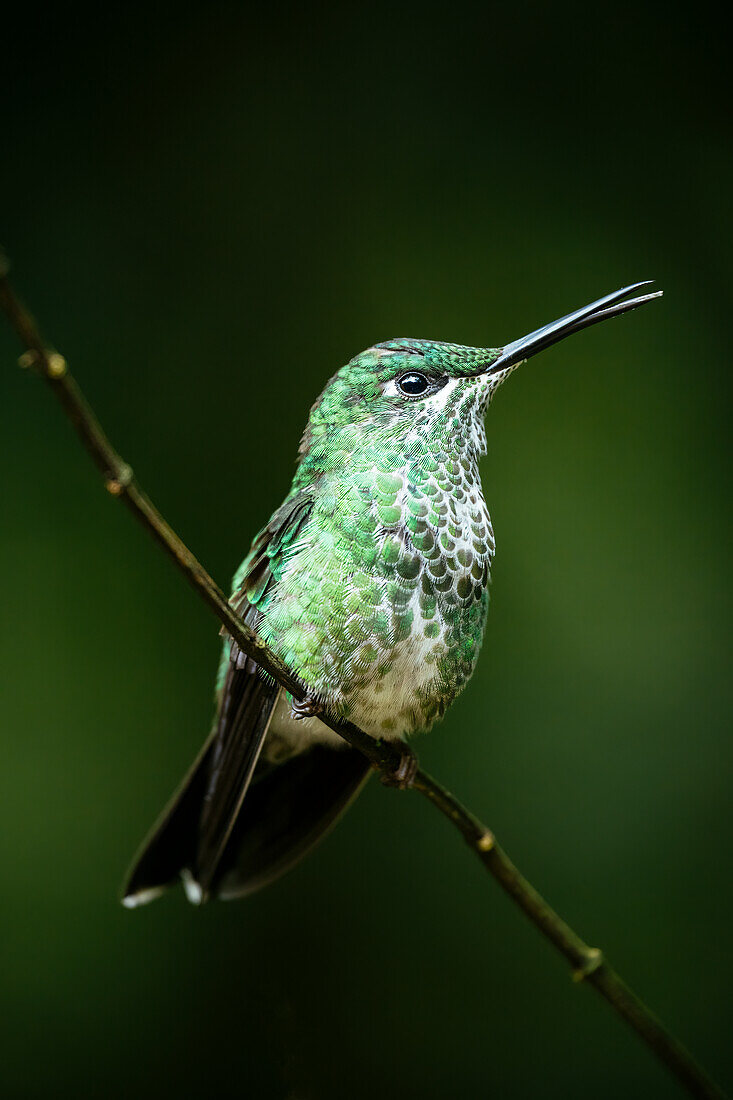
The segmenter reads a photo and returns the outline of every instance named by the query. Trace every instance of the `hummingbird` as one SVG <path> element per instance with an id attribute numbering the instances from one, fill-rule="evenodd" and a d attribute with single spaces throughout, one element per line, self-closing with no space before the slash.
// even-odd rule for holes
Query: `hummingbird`
<path id="1" fill-rule="evenodd" d="M 466 685 L 476 665 L 484 634 L 495 540 L 479 474 L 479 459 L 486 453 L 485 414 L 495 391 L 522 362 L 565 337 L 659 297 L 662 292 L 637 294 L 650 280 L 627 286 L 501 347 L 479 348 L 423 339 L 390 339 L 359 354 L 333 376 L 310 411 L 289 495 L 256 537 L 233 582 L 231 605 L 306 687 L 305 701 L 295 701 L 226 635 L 216 685 L 216 712 L 209 738 L 137 856 L 123 891 L 123 903 L 130 908 L 146 903 L 180 880 L 191 903 L 245 896 L 274 881 L 303 857 L 334 825 L 359 792 L 372 771 L 369 761 L 320 720 L 319 713 L 348 719 L 373 737 L 397 741 L 407 749 L 407 737 L 429 729 Z"/>

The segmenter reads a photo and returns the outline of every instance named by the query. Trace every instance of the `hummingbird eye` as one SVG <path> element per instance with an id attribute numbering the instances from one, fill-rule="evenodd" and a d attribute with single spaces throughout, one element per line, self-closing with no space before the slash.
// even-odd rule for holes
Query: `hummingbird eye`
<path id="1" fill-rule="evenodd" d="M 429 389 L 429 380 L 424 374 L 417 372 L 410 372 L 403 375 L 396 380 L 398 389 L 406 396 L 414 397 L 423 395 Z"/>

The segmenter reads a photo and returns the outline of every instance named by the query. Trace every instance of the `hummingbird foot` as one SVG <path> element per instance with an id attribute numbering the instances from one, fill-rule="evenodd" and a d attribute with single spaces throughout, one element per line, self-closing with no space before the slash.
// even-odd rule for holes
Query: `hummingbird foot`
<path id="1" fill-rule="evenodd" d="M 315 699 L 307 696 L 302 699 L 291 699 L 291 714 L 293 718 L 298 721 L 317 716 L 323 712 L 323 705 Z"/>
<path id="2" fill-rule="evenodd" d="M 399 747 L 401 754 L 400 762 L 394 770 L 387 772 L 383 772 L 380 776 L 380 780 L 383 785 L 402 790 L 412 788 L 419 766 L 418 757 L 408 745 L 402 743 Z"/>

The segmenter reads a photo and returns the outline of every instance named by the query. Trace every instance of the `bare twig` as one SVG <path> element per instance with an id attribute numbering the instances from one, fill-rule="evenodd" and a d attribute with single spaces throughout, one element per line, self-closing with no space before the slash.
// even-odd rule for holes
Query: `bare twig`
<path id="1" fill-rule="evenodd" d="M 139 486 L 130 467 L 117 454 L 67 368 L 64 358 L 45 346 L 35 322 L 17 298 L 7 278 L 7 266 L 0 253 L 0 306 L 25 348 L 20 364 L 38 372 L 53 390 L 104 479 L 108 492 L 121 498 L 174 561 L 240 647 L 297 699 L 304 699 L 304 688 L 286 667 L 244 623 L 233 610 L 220 588 L 175 533 Z M 709 1100 L 726 1100 L 721 1090 L 610 966 L 599 949 L 589 947 L 547 903 L 517 869 L 498 844 L 492 832 L 432 777 L 418 768 L 411 786 L 425 796 L 458 830 L 471 849 L 504 890 L 571 965 L 573 981 L 590 983 L 641 1037 L 691 1095 Z M 402 751 L 393 743 L 375 740 L 348 721 L 339 721 L 324 713 L 320 719 L 368 758 L 374 767 L 390 777 L 402 763 Z"/>

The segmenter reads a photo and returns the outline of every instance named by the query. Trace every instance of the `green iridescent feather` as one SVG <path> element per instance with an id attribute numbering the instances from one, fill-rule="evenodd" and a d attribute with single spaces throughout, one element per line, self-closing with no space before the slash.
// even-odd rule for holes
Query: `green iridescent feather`
<path id="1" fill-rule="evenodd" d="M 473 671 L 482 640 L 488 604 L 489 569 L 495 543 L 478 476 L 478 461 L 485 448 L 483 417 L 495 383 L 476 372 L 489 365 L 498 352 L 423 341 L 392 341 L 360 354 L 333 377 L 311 411 L 290 495 L 256 539 L 234 582 L 234 604 L 246 602 L 258 610 L 258 632 L 317 698 L 338 714 L 350 716 L 372 732 L 398 735 L 428 728 L 462 688 Z M 412 369 L 429 377 L 432 389 L 422 401 L 396 393 L 394 380 Z"/>

